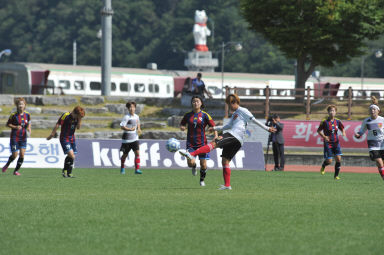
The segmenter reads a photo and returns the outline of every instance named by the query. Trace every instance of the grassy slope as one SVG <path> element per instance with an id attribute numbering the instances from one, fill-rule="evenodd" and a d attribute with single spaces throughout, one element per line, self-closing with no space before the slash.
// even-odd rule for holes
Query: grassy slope
<path id="1" fill-rule="evenodd" d="M 376 174 L 343 174 L 343 180 L 334 181 L 331 175 L 321 176 L 316 173 L 232 171 L 233 191 L 221 191 L 215 190 L 222 181 L 221 171 L 209 171 L 206 182 L 208 187 L 198 187 L 198 177 L 192 177 L 189 170 L 144 170 L 143 176 L 134 176 L 131 171 L 124 176 L 119 175 L 118 170 L 98 169 L 75 169 L 76 179 L 62 179 L 58 170 L 36 169 L 24 169 L 20 178 L 8 173 L 0 175 L 0 254 L 382 254 L 384 234 L 382 221 L 384 184 Z"/>

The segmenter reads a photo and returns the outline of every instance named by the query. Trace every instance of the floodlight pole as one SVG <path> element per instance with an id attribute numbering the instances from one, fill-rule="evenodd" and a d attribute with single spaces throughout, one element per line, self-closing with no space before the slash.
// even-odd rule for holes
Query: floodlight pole
<path id="1" fill-rule="evenodd" d="M 103 0 L 103 4 L 104 6 L 101 11 L 102 21 L 102 47 L 101 45 L 102 51 L 101 55 L 102 77 L 102 86 L 101 88 L 103 96 L 109 96 L 111 88 L 111 78 L 112 56 L 112 19 L 113 11 L 112 7 L 111 0 Z"/>

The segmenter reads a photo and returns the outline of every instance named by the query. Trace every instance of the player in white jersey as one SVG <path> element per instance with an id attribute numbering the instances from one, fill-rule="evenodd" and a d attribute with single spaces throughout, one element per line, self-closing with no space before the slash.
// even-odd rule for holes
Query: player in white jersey
<path id="1" fill-rule="evenodd" d="M 126 106 L 129 112 L 123 118 L 120 124 L 121 129 L 124 130 L 122 138 L 122 144 L 120 150 L 122 152 L 121 161 L 121 166 L 120 173 L 125 175 L 125 161 L 127 157 L 130 150 L 133 149 L 135 156 L 135 174 L 142 174 L 140 167 L 139 141 L 139 136 L 141 133 L 140 123 L 139 116 L 135 114 L 136 106 L 136 102 L 127 102 Z"/>
<path id="2" fill-rule="evenodd" d="M 225 101 L 233 112 L 232 116 L 228 124 L 224 126 L 217 126 L 208 128 L 211 131 L 224 131 L 223 135 L 214 140 L 209 144 L 202 147 L 193 152 L 189 153 L 188 151 L 180 150 L 180 154 L 190 159 L 194 159 L 195 156 L 203 153 L 207 153 L 216 148 L 222 148 L 222 160 L 224 183 L 219 189 L 221 190 L 232 189 L 230 183 L 230 178 L 231 172 L 229 164 L 232 159 L 241 147 L 244 141 L 244 137 L 248 123 L 250 122 L 256 124 L 265 130 L 271 132 L 276 132 L 275 128 L 266 126 L 257 120 L 255 118 L 249 110 L 243 107 L 240 107 L 240 98 L 235 94 L 229 94 Z"/>
<path id="3" fill-rule="evenodd" d="M 384 166 L 383 162 L 384 156 L 384 118 L 380 116 L 379 117 L 380 109 L 377 105 L 373 104 L 369 107 L 371 117 L 364 119 L 364 120 L 361 126 L 360 131 L 355 134 L 355 138 L 360 138 L 368 129 L 367 144 L 368 142 L 369 153 L 371 160 L 376 162 L 378 169 L 379 173 L 384 181 Z"/>

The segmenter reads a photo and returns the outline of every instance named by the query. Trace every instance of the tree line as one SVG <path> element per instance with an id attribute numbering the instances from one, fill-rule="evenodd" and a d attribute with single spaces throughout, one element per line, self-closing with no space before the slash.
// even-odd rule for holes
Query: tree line
<path id="1" fill-rule="evenodd" d="M 285 54 L 262 35 L 249 29 L 250 25 L 240 12 L 240 1 L 236 0 L 122 0 L 111 0 L 114 13 L 112 20 L 113 66 L 125 67 L 144 68 L 147 63 L 153 62 L 157 63 L 159 69 L 183 70 L 186 53 L 195 47 L 192 32 L 195 10 L 206 10 L 209 20 L 207 25 L 215 35 L 208 38 L 208 46 L 217 58 L 221 58 L 221 50 L 220 46 L 222 42 L 237 41 L 242 42 L 243 47 L 242 51 L 236 51 L 227 46 L 225 56 L 225 71 L 236 72 L 280 74 L 294 74 L 295 59 Z M 96 36 L 101 27 L 101 20 L 100 11 L 102 7 L 102 1 L 90 0 L 53 1 L 45 0 L 20 0 L 16 1 L 0 0 L 0 50 L 8 48 L 12 50 L 12 56 L 4 57 L 0 61 L 15 61 L 72 64 L 72 51 L 73 41 L 77 41 L 77 65 L 100 65 L 100 40 Z M 384 59 L 378 59 L 370 52 L 374 49 L 384 48 L 384 36 L 377 40 L 368 42 L 370 46 L 365 56 L 365 77 L 384 77 Z M 337 64 L 333 67 L 318 66 L 322 75 L 331 76 L 360 76 L 361 62 L 361 57 L 354 57 L 347 63 Z M 265 13 L 253 13 L 258 16 Z"/>

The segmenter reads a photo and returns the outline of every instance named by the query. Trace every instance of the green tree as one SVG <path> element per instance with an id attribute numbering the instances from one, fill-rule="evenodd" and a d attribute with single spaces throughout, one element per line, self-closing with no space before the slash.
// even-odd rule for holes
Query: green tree
<path id="1" fill-rule="evenodd" d="M 331 67 L 338 63 L 347 62 L 352 58 L 363 54 L 366 41 L 376 39 L 384 30 L 384 0 L 357 0 L 353 1 L 341 0 L 247 0 L 240 0 L 240 7 L 241 13 L 249 24 L 250 29 L 262 34 L 265 38 L 275 45 L 288 57 L 296 60 L 297 66 L 296 88 L 304 88 L 307 79 L 318 65 Z"/>

